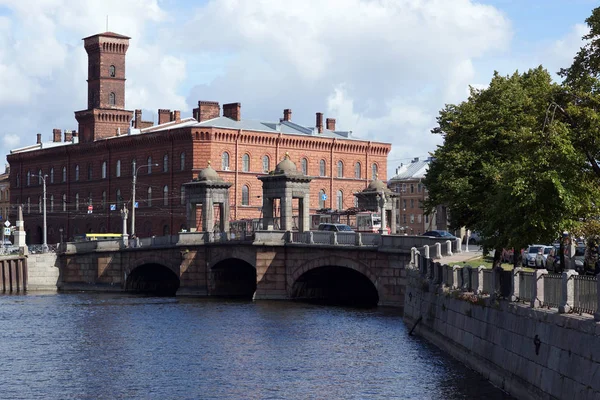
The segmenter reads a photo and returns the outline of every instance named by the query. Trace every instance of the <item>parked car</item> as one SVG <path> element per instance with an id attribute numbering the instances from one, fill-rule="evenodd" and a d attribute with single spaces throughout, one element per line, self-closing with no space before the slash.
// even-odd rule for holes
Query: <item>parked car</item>
<path id="1" fill-rule="evenodd" d="M 433 231 L 428 231 L 422 234 L 422 236 L 426 236 L 438 238 L 441 238 L 449 240 L 456 240 L 457 238 L 453 235 L 446 231 L 440 230 L 431 230 Z"/>
<path id="2" fill-rule="evenodd" d="M 523 266 L 527 267 L 540 268 L 544 268 L 546 265 L 546 261 L 548 256 L 553 248 L 554 247 L 550 246 L 536 244 L 528 246 L 523 255 Z"/>
<path id="3" fill-rule="evenodd" d="M 585 257 L 585 245 L 577 245 L 575 249 L 574 264 L 571 268 L 573 268 L 577 271 L 585 271 L 584 265 Z M 555 272 L 558 272 L 563 270 L 560 263 L 560 246 L 555 244 L 554 249 L 554 267 L 549 269 Z"/>
<path id="4" fill-rule="evenodd" d="M 323 231 L 344 232 L 354 232 L 354 230 L 349 225 L 337 223 L 322 223 L 318 225 L 318 230 Z"/>

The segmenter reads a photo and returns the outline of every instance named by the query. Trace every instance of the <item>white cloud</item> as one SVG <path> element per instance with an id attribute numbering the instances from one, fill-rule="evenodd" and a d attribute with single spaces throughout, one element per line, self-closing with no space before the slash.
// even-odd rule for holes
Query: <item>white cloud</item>
<path id="1" fill-rule="evenodd" d="M 20 144 L 21 139 L 20 139 L 19 135 L 15 134 L 5 134 L 2 138 L 2 142 L 4 147 L 10 148 L 12 149 L 18 147 Z"/>

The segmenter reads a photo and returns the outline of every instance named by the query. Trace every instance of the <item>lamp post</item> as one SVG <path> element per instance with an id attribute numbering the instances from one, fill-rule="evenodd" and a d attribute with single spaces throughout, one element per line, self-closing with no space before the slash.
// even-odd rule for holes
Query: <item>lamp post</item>
<path id="1" fill-rule="evenodd" d="M 158 166 L 158 164 L 152 163 L 154 164 L 149 164 L 138 166 L 135 170 L 133 175 L 132 184 L 132 201 L 131 224 L 131 236 L 134 237 L 135 233 L 135 202 L 136 188 L 137 174 L 140 169 L 145 167 L 154 166 Z"/>
<path id="2" fill-rule="evenodd" d="M 42 249 L 43 253 L 48 251 L 47 238 L 47 226 L 46 205 L 46 179 L 48 175 L 44 174 L 45 175 L 41 176 L 43 184 L 43 240 Z"/>

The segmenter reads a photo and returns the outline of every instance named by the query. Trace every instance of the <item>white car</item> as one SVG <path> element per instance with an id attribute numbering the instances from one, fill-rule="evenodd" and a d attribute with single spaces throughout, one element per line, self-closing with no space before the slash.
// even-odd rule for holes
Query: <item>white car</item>
<path id="1" fill-rule="evenodd" d="M 535 267 L 541 268 L 545 267 L 547 258 L 551 251 L 553 247 L 549 246 L 536 244 L 528 246 L 523 255 L 523 266 L 537 268 Z"/>

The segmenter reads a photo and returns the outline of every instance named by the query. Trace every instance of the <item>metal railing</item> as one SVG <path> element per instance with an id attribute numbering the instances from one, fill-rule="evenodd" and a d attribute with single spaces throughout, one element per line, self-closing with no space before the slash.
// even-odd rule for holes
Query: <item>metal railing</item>
<path id="1" fill-rule="evenodd" d="M 533 286 L 535 282 L 535 272 L 525 272 L 521 271 L 519 275 L 519 301 L 530 302 L 533 298 Z"/>
<path id="2" fill-rule="evenodd" d="M 558 308 L 560 305 L 562 297 L 562 274 L 546 274 L 542 276 L 543 281 L 544 295 L 542 305 L 543 307 L 554 308 Z"/>
<path id="3" fill-rule="evenodd" d="M 340 245 L 354 245 L 356 242 L 356 234 L 352 232 L 338 232 L 337 235 L 337 243 Z"/>
<path id="4" fill-rule="evenodd" d="M 573 311 L 579 313 L 586 313 L 593 314 L 597 309 L 597 304 L 598 300 L 597 295 L 597 278 L 595 277 L 583 275 L 573 276 L 574 284 L 574 298 Z"/>
<path id="5" fill-rule="evenodd" d="M 483 284 L 482 293 L 485 294 L 491 294 L 494 292 L 493 279 L 493 271 L 490 269 L 486 269 L 482 271 L 483 275 Z"/>

